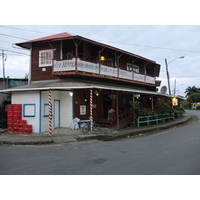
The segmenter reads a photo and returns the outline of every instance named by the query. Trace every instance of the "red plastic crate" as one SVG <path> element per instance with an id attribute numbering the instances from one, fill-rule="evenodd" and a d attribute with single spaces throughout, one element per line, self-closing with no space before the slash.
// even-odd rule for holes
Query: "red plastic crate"
<path id="1" fill-rule="evenodd" d="M 15 109 L 22 108 L 22 104 L 11 104 L 14 109 L 17 108 Z"/>
<path id="2" fill-rule="evenodd" d="M 7 124 L 7 128 L 13 128 L 13 124 Z"/>
<path id="3" fill-rule="evenodd" d="M 13 119 L 13 121 L 17 120 L 21 120 L 21 116 L 14 116 Z"/>
<path id="4" fill-rule="evenodd" d="M 7 132 L 13 132 L 13 127 L 7 127 Z"/>
<path id="5" fill-rule="evenodd" d="M 7 109 L 13 109 L 13 104 L 8 104 L 7 107 Z"/>
<path id="6" fill-rule="evenodd" d="M 12 118 L 8 118 L 7 120 L 7 124 L 13 123 L 13 119 Z"/>
<path id="7" fill-rule="evenodd" d="M 19 129 L 19 127 L 18 126 L 14 126 L 13 128 L 13 132 L 16 133 L 18 133 Z"/>
<path id="8" fill-rule="evenodd" d="M 13 120 L 13 125 L 19 125 L 19 121 L 21 120 Z"/>
<path id="9" fill-rule="evenodd" d="M 27 120 L 20 120 L 17 122 L 21 125 L 27 125 Z"/>
<path id="10" fill-rule="evenodd" d="M 7 116 L 13 116 L 14 114 L 12 110 L 8 110 L 7 112 Z"/>
<path id="11" fill-rule="evenodd" d="M 20 113 L 20 116 L 22 111 L 20 110 L 13 110 L 14 115 L 17 115 L 15 114 L 19 115 Z"/>
<path id="12" fill-rule="evenodd" d="M 18 133 L 23 133 L 24 129 L 22 126 L 19 126 L 18 131 Z"/>
<path id="13" fill-rule="evenodd" d="M 11 116 L 7 116 L 7 120 L 13 120 L 13 117 Z"/>
<path id="14" fill-rule="evenodd" d="M 22 132 L 23 131 L 22 133 L 25 134 L 31 134 L 32 132 L 32 128 L 23 128 Z"/>

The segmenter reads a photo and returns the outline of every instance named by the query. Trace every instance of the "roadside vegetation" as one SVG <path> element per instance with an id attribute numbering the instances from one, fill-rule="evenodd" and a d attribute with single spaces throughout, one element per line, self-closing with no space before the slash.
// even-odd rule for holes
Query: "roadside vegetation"
<path id="1" fill-rule="evenodd" d="M 192 103 L 196 103 L 200 102 L 200 89 L 199 87 L 191 86 L 193 87 L 188 86 L 188 89 L 187 87 L 185 91 L 186 97 L 186 101 L 182 102 L 182 107 L 185 109 L 191 109 L 192 107 Z M 200 109 L 200 104 L 199 106 L 197 105 L 196 109 L 200 110 L 198 109 Z"/>

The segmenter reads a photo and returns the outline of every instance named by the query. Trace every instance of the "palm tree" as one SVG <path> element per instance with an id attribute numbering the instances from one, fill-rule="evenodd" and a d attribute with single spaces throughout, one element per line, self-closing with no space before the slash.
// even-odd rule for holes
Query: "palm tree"
<path id="1" fill-rule="evenodd" d="M 186 93 L 186 97 L 187 97 L 195 93 L 200 93 L 200 89 L 198 86 L 198 88 L 194 86 L 192 87 L 188 86 L 188 88 L 186 88 L 185 93 Z"/>

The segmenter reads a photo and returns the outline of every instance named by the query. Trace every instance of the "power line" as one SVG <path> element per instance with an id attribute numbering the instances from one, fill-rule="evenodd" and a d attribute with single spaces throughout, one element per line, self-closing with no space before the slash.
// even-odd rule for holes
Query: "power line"
<path id="1" fill-rule="evenodd" d="M 135 44 L 127 43 L 119 42 L 111 41 L 107 41 L 96 39 L 95 40 L 102 42 L 106 42 L 120 44 L 127 45 L 136 46 L 148 48 L 160 49 L 164 50 L 179 51 L 185 52 L 200 53 L 200 51 L 188 50 L 180 49 L 168 48 L 155 46 L 145 45 Z M 0 35 L 1 35 L 14 38 L 25 40 L 30 40 L 32 39 L 23 38 L 19 37 L 6 34 L 0 33 Z M 43 33 L 45 32 L 36 31 L 28 30 L 26 31 L 37 32 Z M 14 29 L 25 30 L 23 29 L 17 28 L 11 27 L 9 27 Z M 50 34 L 55 34 L 53 33 L 47 33 Z M 0 26 L 0 27 L 4 27 L 5 26 Z"/>
<path id="2" fill-rule="evenodd" d="M 0 27 L 14 29 L 19 30 L 32 32 L 39 33 L 53 34 L 54 34 L 56 33 L 51 33 L 39 31 L 32 30 L 19 28 L 13 27 L 11 27 L 0 25 Z"/>
<path id="3" fill-rule="evenodd" d="M 200 51 L 188 50 L 179 49 L 169 48 L 155 46 L 143 45 L 137 44 L 125 43 L 119 42 L 109 41 L 97 40 L 103 42 L 115 43 L 119 44 L 130 45 L 142 47 L 149 48 L 153 48 L 166 50 L 181 51 L 187 52 L 200 53 Z"/>
<path id="4" fill-rule="evenodd" d="M 24 38 L 19 37 L 6 34 L 0 33 L 0 35 L 1 35 L 14 38 L 25 40 L 29 40 Z"/>
<path id="5" fill-rule="evenodd" d="M 6 49 L 0 49 L 2 52 L 2 50 L 5 51 L 9 52 L 14 53 L 25 55 L 29 56 L 31 55 L 27 54 L 15 51 Z"/>
<path id="6" fill-rule="evenodd" d="M 31 39 L 23 38 L 18 37 L 6 34 L 0 33 L 0 35 L 1 35 L 14 38 L 20 39 L 28 41 L 31 41 Z M 38 45 L 42 46 L 42 43 L 46 43 L 45 41 L 41 41 Z M 59 47 L 59 45 L 54 44 L 55 47 Z M 48 44 L 50 42 L 47 41 Z"/>

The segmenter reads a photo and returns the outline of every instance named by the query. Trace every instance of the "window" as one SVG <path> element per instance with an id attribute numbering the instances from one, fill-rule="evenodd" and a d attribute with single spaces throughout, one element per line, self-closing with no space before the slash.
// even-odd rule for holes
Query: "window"
<path id="1" fill-rule="evenodd" d="M 47 117 L 49 116 L 49 104 L 45 103 L 47 104 L 44 104 L 44 115 L 42 116 Z"/>
<path id="2" fill-rule="evenodd" d="M 139 73 L 139 66 L 130 64 L 131 63 L 127 63 L 127 69 L 128 71 L 132 71 L 138 73 Z M 133 65 L 133 69 L 132 67 Z"/>
<path id="3" fill-rule="evenodd" d="M 43 51 L 39 51 L 39 67 L 49 66 L 53 66 L 52 65 L 53 51 L 51 50 L 41 50 Z"/>
<path id="4" fill-rule="evenodd" d="M 105 59 L 107 60 L 102 60 L 101 62 L 103 65 L 112 67 L 113 65 L 113 60 L 111 59 Z"/>
<path id="5" fill-rule="evenodd" d="M 35 114 L 36 111 L 35 109 L 36 107 L 36 105 L 34 104 L 23 104 L 23 117 L 35 117 L 36 112 Z"/>

